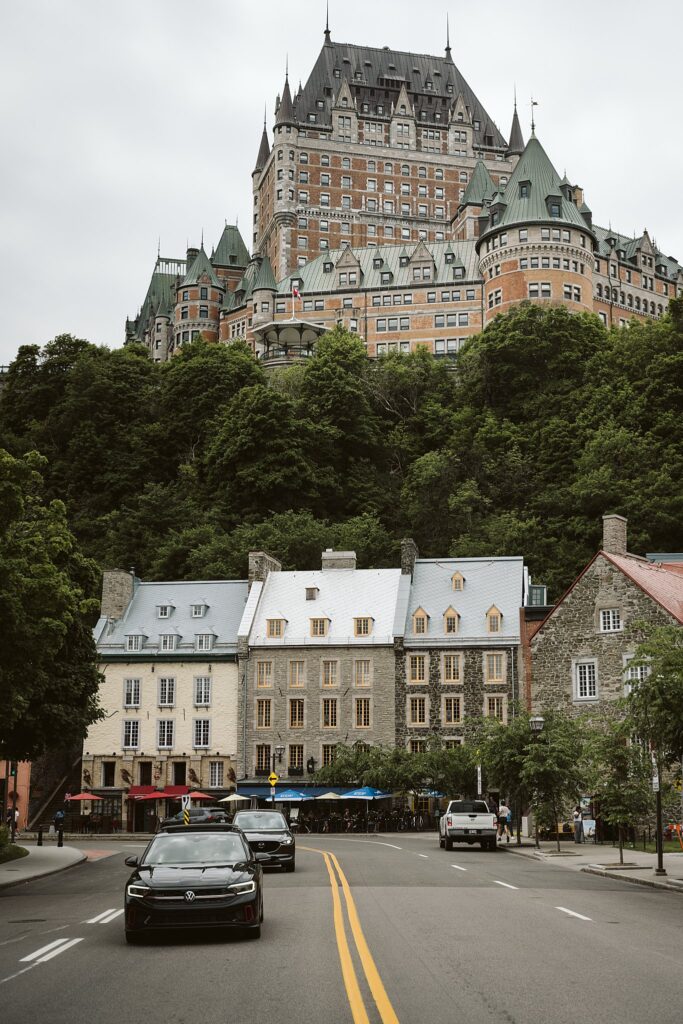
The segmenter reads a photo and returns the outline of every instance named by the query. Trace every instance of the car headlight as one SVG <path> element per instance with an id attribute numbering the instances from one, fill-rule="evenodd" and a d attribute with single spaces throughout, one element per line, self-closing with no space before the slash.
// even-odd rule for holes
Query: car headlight
<path id="1" fill-rule="evenodd" d="M 234 894 L 245 894 L 255 892 L 256 886 L 254 881 L 249 881 L 249 882 L 232 885 L 228 887 L 228 891 Z"/>
<path id="2" fill-rule="evenodd" d="M 281 845 L 291 845 L 294 841 L 292 837 L 287 837 L 281 840 Z"/>
<path id="3" fill-rule="evenodd" d="M 130 897 L 134 897 L 141 898 L 147 895 L 150 891 L 150 887 L 140 884 L 132 883 L 127 886 L 127 895 Z"/>

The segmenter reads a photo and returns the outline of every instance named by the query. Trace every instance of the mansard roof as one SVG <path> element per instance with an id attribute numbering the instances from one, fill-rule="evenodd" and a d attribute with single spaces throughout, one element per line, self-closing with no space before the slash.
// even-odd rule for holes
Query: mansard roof
<path id="1" fill-rule="evenodd" d="M 486 110 L 449 56 L 434 56 L 330 41 L 324 44 L 296 105 L 296 118 L 301 123 L 307 122 L 309 114 L 315 115 L 318 124 L 331 127 L 331 109 L 342 79 L 346 77 L 349 81 L 354 99 L 359 107 L 363 102 L 369 105 L 369 117 L 388 120 L 404 84 L 418 121 L 447 126 L 451 109 L 458 94 L 462 93 L 473 120 L 477 120 L 481 127 L 474 131 L 475 147 L 483 145 L 485 124 L 489 123 L 494 147 L 506 150 L 507 143 L 492 121 Z M 323 110 L 316 105 L 319 100 L 324 102 Z M 378 104 L 384 108 L 382 114 L 377 113 Z"/>
<path id="2" fill-rule="evenodd" d="M 150 319 L 159 316 L 171 316 L 175 300 L 175 284 L 179 274 L 184 274 L 186 267 L 185 260 L 168 260 L 158 257 L 139 315 L 128 323 L 133 326 L 129 339 L 144 341 L 144 333 Z"/>
<path id="3" fill-rule="evenodd" d="M 213 285 L 223 288 L 224 284 L 218 278 L 202 246 L 199 251 L 197 256 L 188 271 L 181 285 L 196 285 L 206 274 Z"/>
<path id="4" fill-rule="evenodd" d="M 236 225 L 230 225 L 226 223 L 212 259 L 213 266 L 225 267 L 234 266 L 240 268 L 246 267 L 250 259 L 248 250 Z"/>
<path id="5" fill-rule="evenodd" d="M 610 228 L 606 229 L 595 225 L 593 231 L 598 242 L 598 255 L 603 258 L 607 258 L 615 252 L 624 251 L 623 260 L 637 265 L 637 255 L 643 249 L 645 234 L 638 236 L 626 236 Z M 663 267 L 666 272 L 664 276 L 675 282 L 679 273 L 683 272 L 681 265 L 675 258 L 665 255 L 655 247 L 654 259 L 655 267 Z M 608 242 L 608 238 L 614 239 L 616 244 L 612 247 Z"/>

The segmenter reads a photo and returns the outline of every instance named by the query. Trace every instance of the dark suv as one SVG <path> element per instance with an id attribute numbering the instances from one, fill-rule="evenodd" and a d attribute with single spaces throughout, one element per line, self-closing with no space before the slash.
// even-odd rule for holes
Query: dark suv
<path id="1" fill-rule="evenodd" d="M 201 808 L 190 808 L 190 824 L 226 824 L 230 822 L 230 817 L 222 808 L 210 807 L 205 807 Z M 181 810 L 176 814 L 163 820 L 160 825 L 161 828 L 171 825 L 183 824 L 183 811 Z"/>
<path id="2" fill-rule="evenodd" d="M 252 850 L 259 860 L 263 860 L 264 866 L 278 865 L 288 872 L 295 872 L 295 839 L 283 814 L 279 811 L 265 810 L 237 811 L 232 822 L 243 831 Z"/>

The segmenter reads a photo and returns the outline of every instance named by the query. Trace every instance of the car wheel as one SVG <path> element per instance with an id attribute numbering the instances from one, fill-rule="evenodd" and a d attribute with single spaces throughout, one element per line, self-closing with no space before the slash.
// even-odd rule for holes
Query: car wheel
<path id="1" fill-rule="evenodd" d="M 448 851 L 452 851 L 453 847 L 453 840 L 448 837 L 445 837 L 445 849 Z"/>
<path id="2" fill-rule="evenodd" d="M 245 937 L 252 940 L 259 939 L 261 936 L 261 923 L 245 930 L 246 934 Z"/>
<path id="3" fill-rule="evenodd" d="M 143 937 L 142 933 L 137 931 L 133 931 L 126 929 L 125 932 L 125 940 L 128 945 L 138 945 L 142 942 Z"/>

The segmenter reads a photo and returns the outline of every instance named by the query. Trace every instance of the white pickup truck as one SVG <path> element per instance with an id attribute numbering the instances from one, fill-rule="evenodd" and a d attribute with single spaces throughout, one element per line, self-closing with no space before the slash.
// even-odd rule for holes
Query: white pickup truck
<path id="1" fill-rule="evenodd" d="M 451 851 L 455 842 L 472 844 L 480 843 L 483 850 L 496 850 L 497 822 L 496 816 L 490 809 L 484 800 L 466 800 L 460 799 L 450 801 L 447 810 L 441 817 L 439 823 L 439 845 Z"/>

